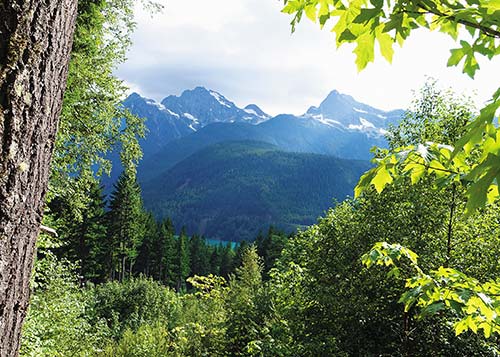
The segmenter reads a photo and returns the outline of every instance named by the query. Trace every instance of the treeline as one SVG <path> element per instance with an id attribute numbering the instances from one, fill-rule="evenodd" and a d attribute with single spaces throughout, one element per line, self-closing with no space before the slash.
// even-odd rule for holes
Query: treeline
<path id="1" fill-rule="evenodd" d="M 50 203 L 52 223 L 60 234 L 60 243 L 54 251 L 59 258 L 78 263 L 81 285 L 88 282 L 99 283 L 107 281 L 123 281 L 140 275 L 151 278 L 166 286 L 182 291 L 187 289 L 186 279 L 190 276 L 205 276 L 211 274 L 227 278 L 241 263 L 242 253 L 249 244 L 245 241 L 235 244 L 228 242 L 217 244 L 209 243 L 205 238 L 195 234 L 189 236 L 183 227 L 178 235 L 171 219 L 156 221 L 152 214 L 143 209 L 140 188 L 135 179 L 129 175 L 122 173 L 110 198 L 108 208 L 97 181 L 90 186 L 86 203 L 79 208 L 79 217 L 75 217 L 74 207 L 62 199 L 53 199 Z M 266 234 L 260 234 L 256 239 L 256 246 L 260 255 L 264 260 L 265 276 L 278 257 L 288 237 L 282 232 L 270 227 Z"/>

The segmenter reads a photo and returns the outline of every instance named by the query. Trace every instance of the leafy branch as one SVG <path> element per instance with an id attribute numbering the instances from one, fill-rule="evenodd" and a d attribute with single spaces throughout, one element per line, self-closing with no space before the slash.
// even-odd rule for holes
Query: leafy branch
<path id="1" fill-rule="evenodd" d="M 418 317 L 423 318 L 444 311 L 449 311 L 453 314 L 455 334 L 459 335 L 469 330 L 475 333 L 481 330 L 487 339 L 494 333 L 500 333 L 500 284 L 491 281 L 482 283 L 454 269 L 441 266 L 437 269 L 426 273 L 418 266 L 418 255 L 409 249 L 397 244 L 391 244 L 384 242 L 379 242 L 374 245 L 371 250 L 362 257 L 362 263 L 368 268 L 375 266 L 385 266 L 391 268 L 388 274 L 390 276 L 398 276 L 399 270 L 397 263 L 404 257 L 415 271 L 415 276 L 406 279 L 405 284 L 407 290 L 401 297 L 399 302 L 404 304 L 406 313 L 413 307 L 419 308 Z"/>

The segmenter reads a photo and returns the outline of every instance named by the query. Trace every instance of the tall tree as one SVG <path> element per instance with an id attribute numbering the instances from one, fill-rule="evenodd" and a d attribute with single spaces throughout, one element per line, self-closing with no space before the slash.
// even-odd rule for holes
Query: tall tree
<path id="1" fill-rule="evenodd" d="M 195 234 L 191 237 L 190 242 L 190 265 L 191 275 L 197 275 L 201 276 L 208 275 L 210 266 L 209 257 L 209 253 L 208 248 L 203 238 Z"/>
<path id="2" fill-rule="evenodd" d="M 162 249 L 158 247 L 160 238 L 159 231 L 159 226 L 156 222 L 152 213 L 146 213 L 144 221 L 144 226 L 143 237 L 140 245 L 137 250 L 138 252 L 136 268 L 136 272 L 139 272 L 148 276 L 152 276 L 156 279 L 159 279 L 155 274 L 155 269 L 158 265 L 156 257 L 162 253 L 158 252 Z"/>
<path id="3" fill-rule="evenodd" d="M 174 237 L 175 231 L 173 224 L 170 218 L 168 218 L 160 224 L 159 232 L 158 251 L 158 278 L 160 282 L 163 282 L 167 285 L 173 286 L 174 275 L 174 271 L 175 241 Z"/>
<path id="4" fill-rule="evenodd" d="M 79 218 L 74 217 L 74 210 L 64 197 L 54 199 L 50 201 L 49 206 L 52 218 L 59 234 L 59 238 L 61 245 L 56 251 L 59 257 L 63 257 L 80 265 L 79 274 L 83 281 L 92 280 L 95 282 L 100 281 L 105 277 L 104 260 L 103 253 L 105 249 L 106 239 L 106 221 L 105 202 L 102 193 L 102 189 L 96 181 L 91 181 L 89 187 L 84 191 L 88 197 L 84 205 L 79 208 L 80 214 Z"/>
<path id="5" fill-rule="evenodd" d="M 230 276 L 230 290 L 227 302 L 228 316 L 226 336 L 228 344 L 226 349 L 231 356 L 251 355 L 248 352 L 249 344 L 260 339 L 260 329 L 263 325 L 263 320 L 259 313 L 258 304 L 258 299 L 262 289 L 262 265 L 260 257 L 258 256 L 256 247 L 252 245 L 245 250 L 242 255 L 242 265 L 236 269 L 236 274 Z"/>
<path id="6" fill-rule="evenodd" d="M 0 101 L 0 290 L 0 352 L 1 356 L 15 356 L 18 350 L 22 323 L 25 316 L 29 298 L 29 281 L 31 274 L 35 244 L 43 214 L 43 204 L 48 185 L 49 169 L 65 85 L 77 10 L 77 0 L 54 0 L 36 1 L 4 0 L 0 3 Z"/>
<path id="7" fill-rule="evenodd" d="M 130 275 L 138 254 L 137 249 L 142 241 L 144 233 L 145 214 L 143 210 L 142 202 L 139 185 L 134 177 L 124 171 L 115 185 L 115 191 L 111 194 L 110 209 L 108 216 L 108 228 L 109 246 L 107 246 L 110 265 L 110 276 L 112 279 L 116 278 L 115 272 L 119 272 L 119 279 L 123 280 L 127 273 Z"/>
<path id="8" fill-rule="evenodd" d="M 186 289 L 186 279 L 190 273 L 190 264 L 189 245 L 189 241 L 187 236 L 185 232 L 185 228 L 182 228 L 181 232 L 176 242 L 176 254 L 174 266 L 175 268 L 175 275 L 176 291 L 182 291 Z"/>

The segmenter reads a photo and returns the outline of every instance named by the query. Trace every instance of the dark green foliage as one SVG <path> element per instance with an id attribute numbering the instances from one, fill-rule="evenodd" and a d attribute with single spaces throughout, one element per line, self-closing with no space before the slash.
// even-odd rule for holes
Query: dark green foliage
<path id="1" fill-rule="evenodd" d="M 185 291 L 186 287 L 186 279 L 190 273 L 190 265 L 189 244 L 189 240 L 183 228 L 180 234 L 176 240 L 176 253 L 174 263 L 174 272 L 175 286 L 177 291 Z"/>
<path id="2" fill-rule="evenodd" d="M 268 231 L 266 236 L 259 234 L 255 242 L 259 256 L 263 258 L 263 277 L 266 281 L 269 277 L 269 272 L 274 266 L 275 262 L 281 255 L 281 253 L 287 242 L 289 238 L 285 233 L 278 230 L 271 226 Z"/>
<path id="3" fill-rule="evenodd" d="M 234 263 L 235 253 L 230 244 L 223 245 L 219 246 L 220 262 L 219 275 L 227 279 L 234 270 Z"/>
<path id="4" fill-rule="evenodd" d="M 141 244 L 138 248 L 138 255 L 134 271 L 142 273 L 147 276 L 153 276 L 156 280 L 160 280 L 159 271 L 161 267 L 162 249 L 159 229 L 162 228 L 156 222 L 151 213 L 145 214 L 144 227 L 144 233 Z M 155 269 L 156 266 L 159 270 Z"/>
<path id="5" fill-rule="evenodd" d="M 101 189 L 95 181 L 90 183 L 88 191 L 86 192 L 88 200 L 80 207 L 80 219 L 74 217 L 74 211 L 72 206 L 67 204 L 67 201 L 63 199 L 53 199 L 50 203 L 50 208 L 52 212 L 53 226 L 56 227 L 60 235 L 59 238 L 62 243 L 60 247 L 56 250 L 57 255 L 79 264 L 79 274 L 82 281 L 90 280 L 94 282 L 102 281 L 105 277 L 103 273 L 105 269 L 105 258 L 104 254 L 107 231 L 105 216 L 105 204 L 102 196 Z"/>
<path id="6" fill-rule="evenodd" d="M 110 278 L 123 280 L 127 275 L 130 276 L 138 254 L 138 248 L 142 241 L 145 233 L 145 226 L 146 218 L 143 209 L 139 186 L 133 177 L 123 172 L 115 186 L 115 190 L 111 196 L 108 215 L 108 233 L 107 256 L 109 264 L 109 270 Z M 155 232 L 149 232 L 154 235 Z"/>
<path id="7" fill-rule="evenodd" d="M 209 248 L 206 243 L 204 239 L 203 239 L 197 235 L 193 235 L 191 238 L 189 243 L 190 247 L 190 263 L 191 267 L 190 269 L 191 275 L 205 276 L 210 273 Z"/>
<path id="8" fill-rule="evenodd" d="M 185 224 L 188 232 L 230 241 L 253 240 L 260 230 L 266 230 L 272 224 L 288 232 L 294 232 L 296 228 L 312 224 L 332 203 L 333 199 L 341 200 L 353 193 L 353 188 L 362 173 L 371 166 L 368 162 L 343 160 L 321 155 L 290 153 L 280 151 L 272 145 L 258 142 L 230 142 L 215 145 L 198 152 L 180 163 L 154 180 L 143 184 L 144 198 L 146 207 L 154 212 L 157 217 L 171 217 L 175 224 Z"/>

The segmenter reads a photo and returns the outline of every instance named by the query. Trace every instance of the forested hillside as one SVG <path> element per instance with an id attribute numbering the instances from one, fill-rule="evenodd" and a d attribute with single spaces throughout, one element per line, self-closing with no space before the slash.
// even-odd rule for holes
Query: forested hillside
<path id="1" fill-rule="evenodd" d="M 273 225 L 287 232 L 293 232 L 299 227 L 304 227 L 311 224 L 336 201 L 340 202 L 348 196 L 353 196 L 353 189 L 358 179 L 370 166 L 369 162 L 352 160 L 344 160 L 322 155 L 292 153 L 280 151 L 277 147 L 266 143 L 247 141 L 243 142 L 229 142 L 213 145 L 196 153 L 164 172 L 158 172 L 156 178 L 143 184 L 143 193 L 145 205 L 158 218 L 170 217 L 174 223 L 185 225 L 188 232 L 219 239 L 237 241 L 245 240 L 252 241 L 259 231 L 265 231 L 269 226 Z"/>

